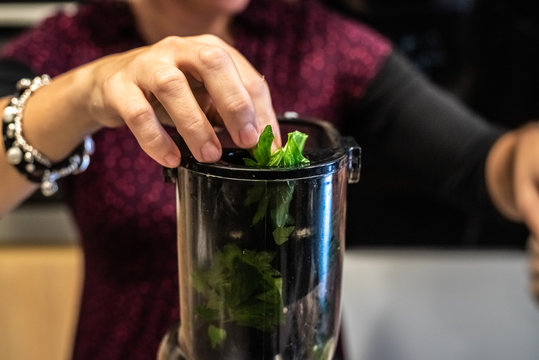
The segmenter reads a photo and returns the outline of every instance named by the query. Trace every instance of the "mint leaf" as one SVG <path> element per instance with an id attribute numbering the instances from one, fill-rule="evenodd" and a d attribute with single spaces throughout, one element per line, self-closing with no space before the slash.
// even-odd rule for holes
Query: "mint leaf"
<path id="1" fill-rule="evenodd" d="M 272 233 L 274 240 L 277 245 L 281 245 L 285 243 L 288 239 L 295 228 L 294 226 L 289 226 L 285 227 L 277 227 Z"/>
<path id="2" fill-rule="evenodd" d="M 212 346 L 217 346 L 223 340 L 224 330 L 214 326 L 211 322 L 230 322 L 269 332 L 275 330 L 283 320 L 282 281 L 280 273 L 271 266 L 275 254 L 264 251 L 243 250 L 233 244 L 224 245 L 222 250 L 215 253 L 210 265 L 206 268 L 195 271 L 191 279 L 193 288 L 200 294 L 201 302 L 196 308 L 195 312 L 198 318 L 209 323 L 208 333 Z"/>
<path id="3" fill-rule="evenodd" d="M 293 132 L 288 134 L 288 139 L 286 144 L 283 150 L 283 167 L 291 167 L 306 166 L 310 164 L 309 160 L 303 156 L 303 152 L 304 146 L 308 136 L 307 135 L 296 130 Z"/>
<path id="4" fill-rule="evenodd" d="M 271 126 L 267 125 L 264 129 L 260 136 L 257 145 L 250 151 L 255 161 L 258 166 L 267 166 L 271 157 L 271 146 L 273 142 L 274 138 Z M 246 165 L 250 165 L 246 163 Z"/>
<path id="5" fill-rule="evenodd" d="M 285 225 L 293 225 L 294 221 L 289 212 L 290 204 L 293 196 L 295 185 L 288 181 L 284 185 L 278 184 L 272 187 L 267 187 L 263 184 L 256 184 L 248 191 L 245 205 L 250 205 L 258 202 L 258 206 L 252 221 L 252 225 L 256 225 L 264 219 L 268 211 L 268 207 L 271 207 L 270 214 L 274 229 L 273 234 L 274 240 L 279 246 L 286 242 L 293 231 L 294 227 Z M 287 168 L 306 166 L 310 164 L 309 160 L 303 156 L 304 147 L 308 136 L 306 134 L 296 131 L 289 133 L 287 142 L 284 147 L 278 149 L 271 153 L 271 147 L 274 137 L 271 126 L 267 125 L 261 135 L 257 144 L 251 151 L 253 159 L 247 158 L 244 159 L 245 165 L 252 167 L 264 167 Z"/>
<path id="6" fill-rule="evenodd" d="M 276 227 L 282 227 L 293 222 L 291 220 L 291 216 L 289 213 L 289 208 L 293 195 L 295 187 L 293 182 L 288 181 L 283 184 L 280 184 L 272 189 L 273 201 L 273 209 L 271 212 L 273 222 Z"/>
<path id="7" fill-rule="evenodd" d="M 255 225 L 263 219 L 264 219 L 267 210 L 268 204 L 270 199 L 268 195 L 266 183 L 264 182 L 258 182 L 253 185 L 247 192 L 247 197 L 244 203 L 245 205 L 249 205 L 258 203 L 257 209 L 254 216 L 252 221 L 252 225 Z"/>
<path id="8" fill-rule="evenodd" d="M 302 153 L 304 148 L 305 143 L 308 136 L 305 134 L 298 131 L 295 131 L 288 134 L 288 140 L 284 147 L 278 149 L 272 154 L 268 164 L 271 167 L 278 167 L 282 168 L 295 167 L 308 166 L 310 163 L 308 159 L 304 157 Z"/>
<path id="9" fill-rule="evenodd" d="M 207 321 L 216 320 L 217 320 L 219 316 L 219 312 L 215 309 L 205 306 L 200 306 L 195 309 L 195 313 L 202 319 Z"/>
<path id="10" fill-rule="evenodd" d="M 257 167 L 258 165 L 258 164 L 255 160 L 248 158 L 244 158 L 245 165 L 252 167 Z"/>
<path id="11" fill-rule="evenodd" d="M 208 333 L 211 343 L 212 348 L 215 348 L 216 346 L 221 344 L 226 338 L 226 330 L 217 327 L 213 325 L 209 325 L 208 329 Z"/>
<path id="12" fill-rule="evenodd" d="M 254 159 L 244 158 L 245 165 L 253 167 L 277 167 L 281 168 L 305 166 L 309 165 L 309 160 L 302 155 L 303 151 L 308 135 L 302 133 L 297 130 L 288 134 L 288 140 L 284 147 L 277 149 L 272 154 L 271 148 L 274 138 L 271 126 L 267 125 L 261 134 L 257 145 L 249 151 Z"/>

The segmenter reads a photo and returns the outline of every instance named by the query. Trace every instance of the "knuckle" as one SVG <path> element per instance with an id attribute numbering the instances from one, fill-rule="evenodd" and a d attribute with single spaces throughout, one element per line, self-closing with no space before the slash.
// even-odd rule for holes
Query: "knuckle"
<path id="1" fill-rule="evenodd" d="M 207 120 L 203 114 L 198 114 L 195 112 L 193 113 L 185 113 L 181 120 L 178 122 L 176 122 L 176 127 L 179 133 L 186 136 L 191 136 L 200 137 L 206 130 L 206 126 Z"/>
<path id="2" fill-rule="evenodd" d="M 250 94 L 251 94 L 256 97 L 262 97 L 268 95 L 269 95 L 269 88 L 267 84 L 263 79 L 262 77 L 253 77 L 246 80 L 244 80 L 244 85 Z"/>
<path id="3" fill-rule="evenodd" d="M 246 114 L 253 111 L 252 105 L 245 99 L 239 98 L 232 98 L 226 103 L 225 110 L 227 113 L 234 117 L 238 117 Z"/>
<path id="4" fill-rule="evenodd" d="M 218 69 L 222 68 L 223 64 L 230 62 L 230 56 L 225 49 L 218 46 L 208 45 L 202 45 L 198 51 L 198 57 L 202 65 L 210 69 Z"/>
<path id="5" fill-rule="evenodd" d="M 117 93 L 117 89 L 118 85 L 119 84 L 123 82 L 119 74 L 113 74 L 105 76 L 102 82 L 101 88 L 104 99 L 108 100 L 109 101 L 115 97 Z"/>
<path id="6" fill-rule="evenodd" d="M 202 124 L 201 123 L 198 119 L 188 119 L 190 120 L 185 120 L 182 124 L 180 131 L 187 134 L 198 133 L 201 131 Z"/>
<path id="7" fill-rule="evenodd" d="M 203 34 L 198 36 L 198 39 L 203 42 L 211 44 L 222 44 L 223 42 L 218 36 L 211 34 Z"/>
<path id="8" fill-rule="evenodd" d="M 164 47 L 176 46 L 180 40 L 181 38 L 177 36 L 167 36 L 156 43 L 155 42 L 155 46 L 159 47 L 163 46 Z"/>
<path id="9" fill-rule="evenodd" d="M 181 87 L 186 81 L 185 75 L 180 71 L 176 69 L 162 68 L 154 72 L 151 82 L 153 87 L 156 92 L 167 92 L 174 91 Z"/>
<path id="10" fill-rule="evenodd" d="M 159 131 L 149 129 L 146 131 L 142 132 L 138 138 L 139 143 L 144 150 L 149 153 L 157 153 L 162 148 L 164 143 L 162 136 Z"/>
<path id="11" fill-rule="evenodd" d="M 151 120 L 152 116 L 152 109 L 148 106 L 140 105 L 132 105 L 127 108 L 124 114 L 124 121 L 132 126 L 136 128 L 143 127 Z"/>

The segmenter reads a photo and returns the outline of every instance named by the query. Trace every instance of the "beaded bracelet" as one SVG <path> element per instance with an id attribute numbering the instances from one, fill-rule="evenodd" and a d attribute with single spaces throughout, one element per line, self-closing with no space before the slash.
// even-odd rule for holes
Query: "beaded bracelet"
<path id="1" fill-rule="evenodd" d="M 90 156 L 94 150 L 94 144 L 91 136 L 86 136 L 83 141 L 67 158 L 55 164 L 27 142 L 23 136 L 22 131 L 23 110 L 27 100 L 36 90 L 49 83 L 50 78 L 47 74 L 30 79 L 20 79 L 16 87 L 17 91 L 16 95 L 12 97 L 3 114 L 2 128 L 4 145 L 7 161 L 12 165 L 30 181 L 41 184 L 41 191 L 43 195 L 50 196 L 57 192 L 58 188 L 57 180 L 66 176 L 80 173 L 86 170 L 90 162 Z"/>

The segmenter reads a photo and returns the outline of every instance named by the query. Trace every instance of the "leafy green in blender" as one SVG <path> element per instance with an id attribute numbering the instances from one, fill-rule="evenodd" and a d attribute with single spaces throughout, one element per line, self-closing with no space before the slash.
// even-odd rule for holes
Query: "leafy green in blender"
<path id="1" fill-rule="evenodd" d="M 275 331 L 283 319 L 282 286 L 282 280 L 279 272 L 270 265 L 274 255 L 268 252 L 262 251 L 243 250 L 233 244 L 224 245 L 223 250 L 216 253 L 208 269 L 202 269 L 193 274 L 192 283 L 195 290 L 205 298 L 205 304 L 200 306 L 196 310 L 197 315 L 204 320 L 210 322 L 220 320 L 219 326 L 229 322 L 258 329 L 267 332 Z M 208 328 L 208 333 L 213 348 L 226 339 L 226 330 L 215 325 L 211 324 Z"/>
<path id="2" fill-rule="evenodd" d="M 258 143 L 251 151 L 251 153 L 254 159 L 245 158 L 244 161 L 247 166 L 254 167 L 265 167 L 288 168 L 307 166 L 310 164 L 309 160 L 303 156 L 303 151 L 308 135 L 298 131 L 294 131 L 288 134 L 288 140 L 284 147 L 279 148 L 272 153 L 271 148 L 274 138 L 271 126 L 267 125 L 261 134 Z"/>
<path id="3" fill-rule="evenodd" d="M 192 275 L 192 285 L 201 298 L 200 306 L 195 309 L 197 316 L 208 324 L 207 333 L 213 349 L 221 344 L 227 339 L 227 323 L 253 328 L 265 332 L 275 332 L 283 321 L 282 276 L 272 265 L 274 254 L 270 252 L 241 249 L 236 244 L 227 244 L 221 250 L 216 252 L 208 266 L 198 270 Z M 270 182 L 261 181 L 252 186 L 248 191 L 245 206 L 254 205 L 256 209 L 251 225 L 259 225 L 267 216 L 271 219 L 273 237 L 276 244 L 281 246 L 288 240 L 294 229 L 294 220 L 289 211 L 295 188 L 294 181 Z M 302 154 L 307 135 L 297 131 L 288 134 L 288 140 L 285 146 L 272 152 L 271 148 L 274 138 L 271 126 L 267 126 L 261 135 L 258 144 L 251 150 L 252 158 L 244 159 L 246 165 L 258 168 L 266 167 L 289 168 L 307 166 L 310 162 Z"/>
<path id="4" fill-rule="evenodd" d="M 275 243 L 281 245 L 287 241 L 294 229 L 294 220 L 289 212 L 290 203 L 292 199 L 294 191 L 294 186 L 293 182 L 287 182 L 275 184 L 267 184 L 262 182 L 253 186 L 248 192 L 245 204 L 248 205 L 259 203 L 251 224 L 255 225 L 265 218 L 269 206 L 271 210 L 269 211 L 274 230 L 272 232 Z M 259 168 L 265 167 L 284 168 L 290 168 L 306 166 L 310 164 L 309 160 L 303 155 L 303 150 L 308 136 L 306 134 L 296 131 L 289 133 L 287 142 L 284 147 L 277 149 L 272 153 L 271 148 L 274 138 L 271 126 L 267 125 L 262 133 L 257 144 L 251 151 L 253 159 L 245 158 L 244 161 L 247 166 Z"/>

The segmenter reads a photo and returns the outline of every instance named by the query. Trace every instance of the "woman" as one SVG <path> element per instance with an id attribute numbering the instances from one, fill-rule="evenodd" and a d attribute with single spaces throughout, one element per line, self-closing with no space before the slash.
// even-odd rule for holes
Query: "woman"
<path id="1" fill-rule="evenodd" d="M 93 134 L 96 146 L 87 172 L 69 178 L 69 201 L 82 234 L 86 275 L 74 359 L 146 359 L 156 353 L 158 342 L 172 321 L 178 317 L 175 242 L 174 189 L 162 183 L 159 166 L 177 167 L 181 155 L 168 134 L 175 127 L 198 160 L 211 162 L 220 158 L 221 150 L 211 124 L 224 124 L 239 147 L 253 147 L 264 125 L 276 126 L 276 114 L 293 109 L 301 114 L 323 118 L 387 155 L 388 159 L 423 175 L 425 185 L 439 192 L 450 192 L 461 204 L 484 211 L 499 211 L 514 220 L 526 221 L 532 232 L 539 235 L 538 196 L 535 185 L 539 174 L 539 129 L 531 125 L 507 134 L 495 130 L 427 83 L 393 50 L 389 42 L 365 26 L 335 15 L 314 1 L 218 0 L 141 0 L 129 2 L 97 1 L 82 7 L 76 15 L 59 14 L 5 47 L 1 67 L 7 75 L 17 73 L 18 77 L 47 73 L 53 77 L 51 83 L 36 90 L 25 103 L 21 130 L 26 142 L 54 163 L 68 157 L 86 135 Z M 0 214 L 8 212 L 40 185 L 29 181 L 25 158 L 13 166 L 6 159 L 6 148 L 0 152 Z M 0 99 L 1 108 L 8 104 L 9 98 Z M 10 83 L 9 75 L 2 78 L 3 84 Z"/>

